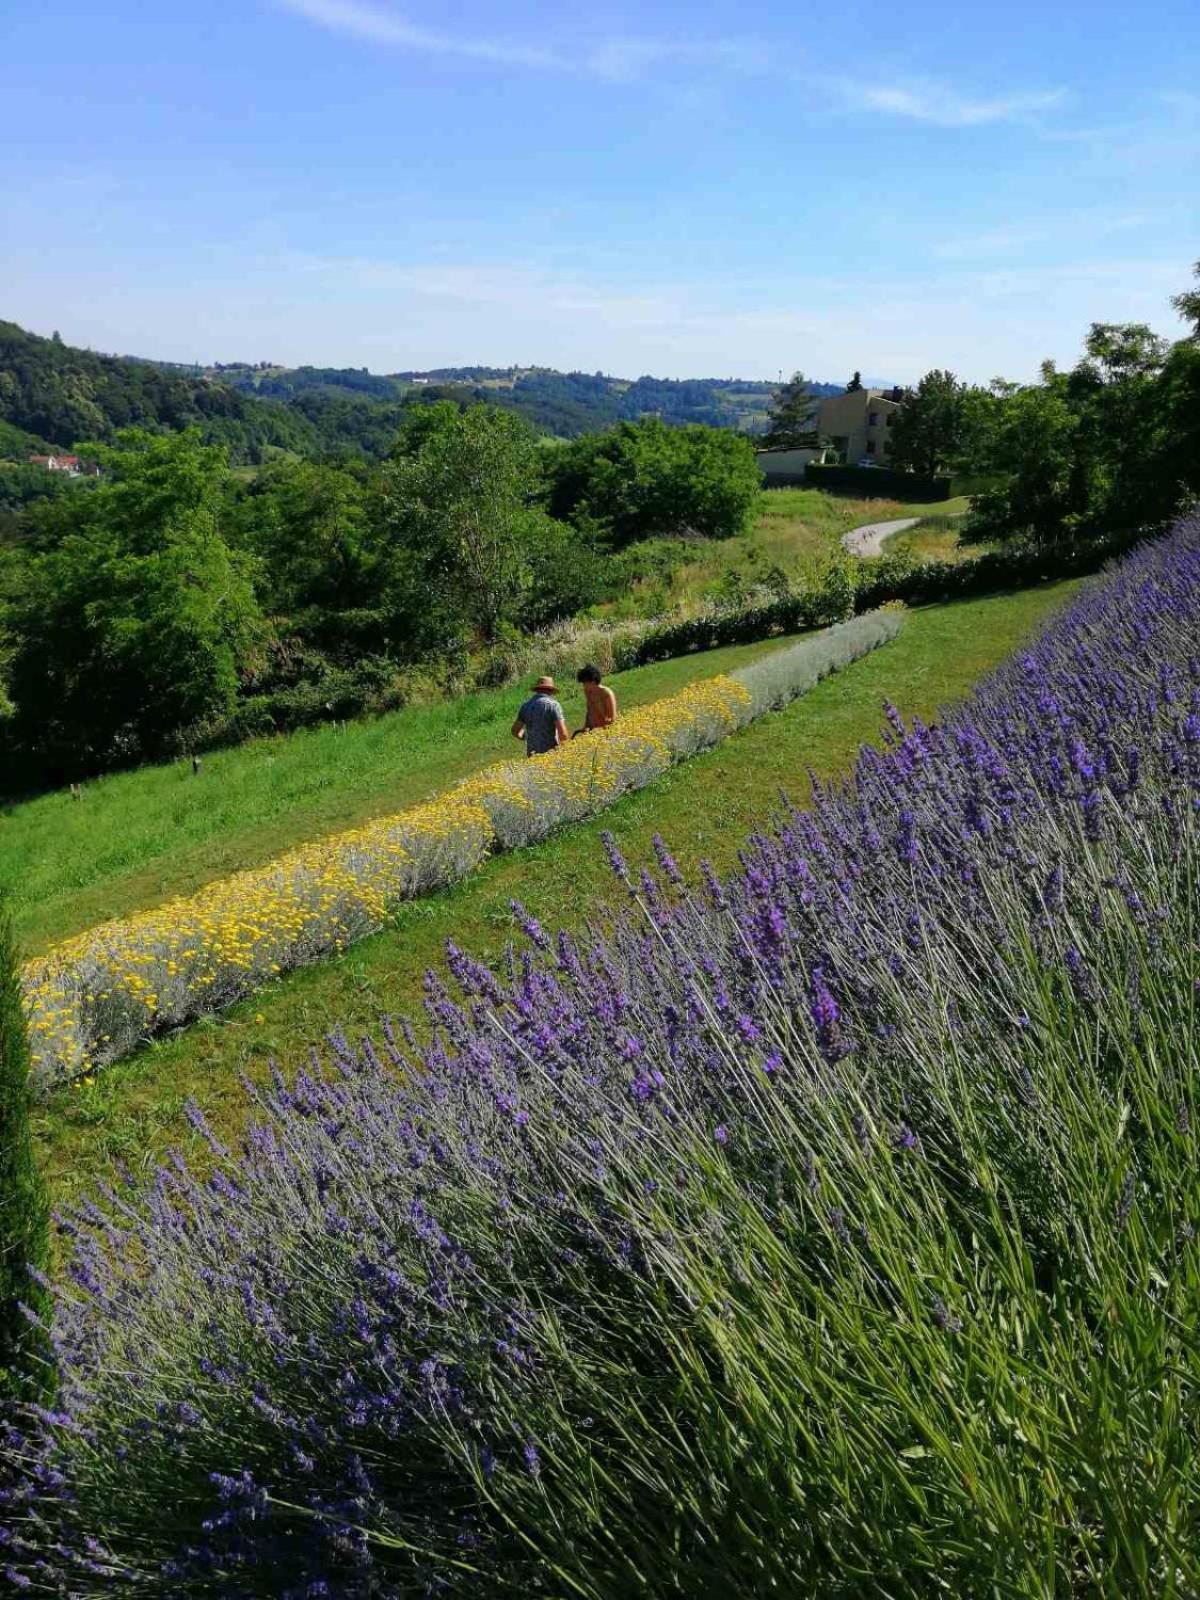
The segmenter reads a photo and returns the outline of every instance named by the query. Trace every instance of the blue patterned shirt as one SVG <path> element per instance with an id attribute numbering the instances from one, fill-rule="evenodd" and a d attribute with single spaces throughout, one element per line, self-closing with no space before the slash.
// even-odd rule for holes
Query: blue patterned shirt
<path id="1" fill-rule="evenodd" d="M 518 720 L 524 725 L 527 754 L 532 756 L 548 752 L 556 747 L 556 730 L 558 722 L 564 720 L 564 713 L 560 703 L 550 695 L 543 693 L 536 693 L 522 705 L 518 714 Z"/>

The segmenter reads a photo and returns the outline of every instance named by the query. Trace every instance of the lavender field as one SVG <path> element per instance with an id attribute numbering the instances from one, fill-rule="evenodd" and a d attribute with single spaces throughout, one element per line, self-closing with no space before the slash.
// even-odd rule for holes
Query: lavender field
<path id="1" fill-rule="evenodd" d="M 211 1171 L 173 1164 L 62 1219 L 74 1246 L 52 1329 L 58 1391 L 45 1409 L 13 1420 L 0 1573 L 32 1595 L 395 1596 L 1065 1596 L 1200 1596 L 1200 1243 L 1196 1038 L 1200 761 L 1200 522 L 1193 518 L 1092 583 L 1041 637 L 937 728 L 894 723 L 891 742 L 807 810 L 765 819 L 731 881 L 683 882 L 664 843 L 653 873 L 611 856 L 630 901 L 620 925 L 581 944 L 526 920 L 527 945 L 500 974 L 449 948 L 449 987 L 430 977 L 431 1045 L 402 1028 L 369 1042 L 337 1038 L 309 1074 L 260 1096 L 258 1124 L 236 1153 L 212 1138 Z"/>

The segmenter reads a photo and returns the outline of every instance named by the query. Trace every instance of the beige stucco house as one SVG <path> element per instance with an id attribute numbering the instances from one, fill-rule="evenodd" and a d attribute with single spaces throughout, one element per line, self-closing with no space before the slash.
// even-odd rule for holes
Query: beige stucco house
<path id="1" fill-rule="evenodd" d="M 901 407 L 903 391 L 899 388 L 885 391 L 864 388 L 828 398 L 821 402 L 818 414 L 818 431 L 821 438 L 831 443 L 842 461 L 854 466 L 864 459 L 886 464 L 890 446 L 888 431 Z"/>
<path id="2" fill-rule="evenodd" d="M 769 448 L 756 451 L 757 462 L 767 487 L 803 483 L 807 465 L 811 462 L 822 462 L 828 453 L 822 448 Z"/>

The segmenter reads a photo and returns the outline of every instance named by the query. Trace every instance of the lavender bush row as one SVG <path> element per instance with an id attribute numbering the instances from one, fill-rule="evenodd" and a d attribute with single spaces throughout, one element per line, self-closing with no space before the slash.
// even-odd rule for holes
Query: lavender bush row
<path id="1" fill-rule="evenodd" d="M 1200 780 L 1200 526 L 1193 520 L 1090 587 L 1048 632 L 938 728 L 895 726 L 890 751 L 862 756 L 852 782 L 749 842 L 738 877 L 689 889 L 662 845 L 658 875 L 634 874 L 611 848 L 632 907 L 618 926 L 580 946 L 524 918 L 531 949 L 499 976 L 449 949 L 457 999 L 430 979 L 431 1044 L 387 1029 L 378 1047 L 335 1038 L 325 1067 L 260 1095 L 261 1121 L 237 1157 L 214 1144 L 210 1177 L 170 1163 L 145 1193 L 131 1180 L 66 1221 L 76 1250 L 53 1330 L 62 1384 L 55 1409 L 13 1423 L 6 1564 L 34 1592 L 368 1597 L 439 1593 L 510 1596 L 1173 1596 L 1200 1594 L 1196 882 Z"/>
<path id="2" fill-rule="evenodd" d="M 732 670 L 729 676 L 749 690 L 752 698 L 746 720 L 752 720 L 768 711 L 780 709 L 812 688 L 826 676 L 895 637 L 903 623 L 903 612 L 894 609 L 875 611 L 829 627 L 816 636 L 760 658 L 744 667 Z"/>

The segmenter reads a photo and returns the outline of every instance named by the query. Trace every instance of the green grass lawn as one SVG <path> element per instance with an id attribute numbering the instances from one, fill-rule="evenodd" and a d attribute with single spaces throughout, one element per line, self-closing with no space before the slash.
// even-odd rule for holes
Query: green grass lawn
<path id="1" fill-rule="evenodd" d="M 963 512 L 923 512 L 917 525 L 903 532 L 892 535 L 883 541 L 884 554 L 907 554 L 921 561 L 940 561 L 961 562 L 975 559 L 988 547 L 980 545 L 962 545 L 958 542 L 963 523 Z M 948 502 L 952 507 L 956 502 Z"/>
<path id="2" fill-rule="evenodd" d="M 417 1014 L 425 970 L 439 966 L 447 938 L 492 962 L 501 956 L 513 933 L 509 900 L 519 897 L 548 928 L 579 927 L 618 901 L 598 835 L 609 827 L 635 862 L 651 857 L 651 835 L 662 832 L 686 871 L 708 856 L 719 869 L 730 869 L 748 832 L 768 819 L 782 790 L 803 801 L 810 767 L 824 777 L 847 770 L 862 742 L 875 740 L 882 723 L 882 701 L 890 698 L 904 714 L 930 717 L 1011 652 L 1076 586 L 1069 581 L 1012 594 L 915 611 L 897 640 L 826 681 L 780 714 L 767 716 L 718 748 L 683 765 L 591 822 L 572 827 L 539 847 L 494 858 L 470 878 L 440 895 L 404 905 L 393 928 L 358 945 L 338 959 L 291 975 L 237 1008 L 155 1044 L 97 1074 L 91 1086 L 60 1091 L 36 1110 L 35 1131 L 45 1166 L 59 1199 L 107 1172 L 117 1158 L 143 1170 L 173 1145 L 196 1150 L 182 1107 L 194 1095 L 219 1129 L 233 1133 L 246 1115 L 239 1073 L 261 1080 L 273 1056 L 287 1069 L 303 1062 L 311 1046 L 338 1024 L 353 1038 L 374 1029 L 381 1014 Z"/>
<path id="3" fill-rule="evenodd" d="M 18 936 L 29 955 L 89 926 L 190 892 L 217 877 L 263 863 L 289 846 L 393 812 L 431 796 L 482 766 L 522 754 L 509 732 L 525 689 L 510 687 L 349 723 L 342 732 L 332 724 L 249 743 L 205 756 L 199 778 L 186 760 L 120 774 L 86 785 L 80 802 L 61 790 L 0 812 L 0 883 L 9 884 Z M 726 671 L 786 643 L 778 639 L 679 658 L 609 677 L 622 705 L 629 708 L 671 693 L 693 680 Z M 562 686 L 561 697 L 572 729 L 584 721 L 583 693 L 573 681 Z"/>
<path id="4" fill-rule="evenodd" d="M 965 496 L 942 502 L 910 504 L 888 499 L 867 499 L 833 495 L 817 489 L 782 488 L 763 490 L 755 519 L 747 535 L 723 540 L 702 540 L 687 545 L 670 579 L 652 578 L 634 584 L 623 601 L 598 609 L 611 616 L 636 616 L 664 610 L 687 612 L 706 602 L 755 588 L 773 569 L 781 572 L 794 587 L 816 583 L 829 560 L 840 553 L 842 535 L 865 523 L 909 516 L 943 516 L 968 509 Z M 679 540 L 662 542 L 679 558 Z"/>

